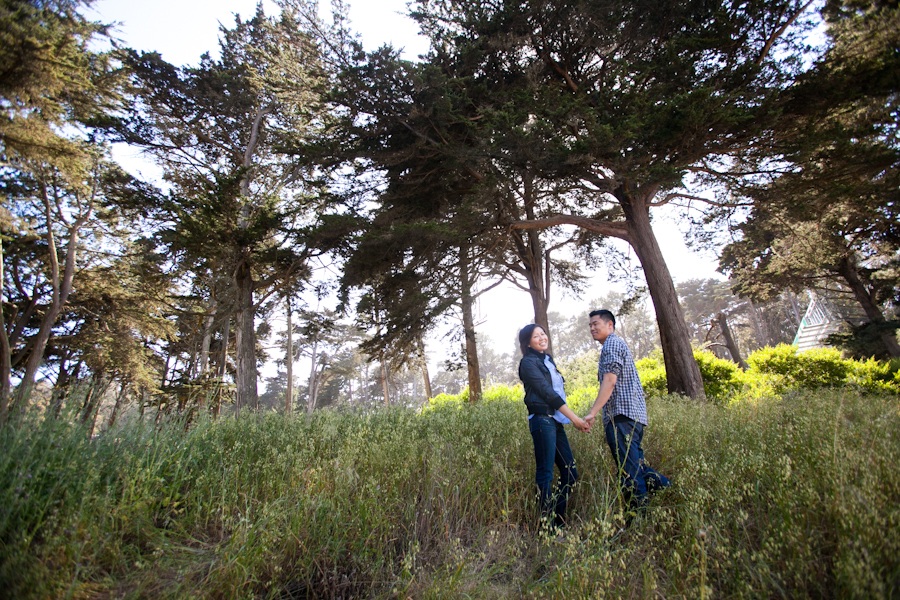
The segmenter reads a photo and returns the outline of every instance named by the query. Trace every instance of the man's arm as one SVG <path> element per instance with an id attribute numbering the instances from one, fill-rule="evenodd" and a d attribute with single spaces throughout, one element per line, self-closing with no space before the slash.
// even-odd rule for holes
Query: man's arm
<path id="1" fill-rule="evenodd" d="M 585 417 L 585 421 L 592 425 L 597 414 L 601 411 L 603 407 L 608 401 L 610 397 L 617 380 L 617 375 L 608 371 L 604 375 L 600 385 L 597 397 L 590 411 Z"/>

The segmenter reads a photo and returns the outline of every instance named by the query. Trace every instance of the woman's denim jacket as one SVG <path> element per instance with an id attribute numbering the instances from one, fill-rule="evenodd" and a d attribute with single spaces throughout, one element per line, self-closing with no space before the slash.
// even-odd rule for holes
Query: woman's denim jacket
<path id="1" fill-rule="evenodd" d="M 551 362 L 555 365 L 552 356 L 538 352 L 532 348 L 528 348 L 527 352 L 520 361 L 518 372 L 520 378 L 523 383 L 525 392 L 524 400 L 529 414 L 551 415 L 566 403 L 556 392 L 553 388 L 550 372 L 544 363 L 545 357 L 549 357 Z"/>

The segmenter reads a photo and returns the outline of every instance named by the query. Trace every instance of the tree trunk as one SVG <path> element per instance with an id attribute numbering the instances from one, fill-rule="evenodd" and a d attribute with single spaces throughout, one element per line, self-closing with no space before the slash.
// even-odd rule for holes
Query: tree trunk
<path id="1" fill-rule="evenodd" d="M 74 275 L 79 230 L 90 216 L 90 209 L 69 226 L 64 269 L 61 275 L 57 254 L 56 242 L 53 231 L 51 203 L 45 192 L 43 197 L 47 232 L 46 237 L 50 267 L 50 282 L 52 286 L 51 302 L 41 319 L 39 330 L 35 338 L 16 396 L 16 403 L 22 406 L 27 399 L 34 385 L 34 380 L 38 369 L 43 360 L 44 351 L 52 333 L 52 328 L 71 292 Z"/>
<path id="2" fill-rule="evenodd" d="M 224 377 L 227 369 L 227 364 L 228 348 L 230 344 L 230 328 L 231 318 L 226 317 L 222 327 L 222 346 L 219 354 L 219 362 L 217 366 L 217 376 L 220 381 L 220 383 L 224 381 Z"/>
<path id="3" fill-rule="evenodd" d="M 216 311 L 216 301 L 212 298 L 209 317 L 208 315 L 204 322 L 203 340 L 201 345 L 200 366 L 200 373 L 201 377 L 206 375 L 208 371 L 209 359 L 209 354 Z"/>
<path id="4" fill-rule="evenodd" d="M 236 247 L 238 262 L 234 277 L 235 281 L 237 309 L 235 314 L 236 328 L 235 334 L 236 344 L 236 415 L 239 415 L 241 408 L 245 406 L 254 410 L 258 410 L 258 374 L 256 366 L 256 344 L 253 297 L 254 286 L 248 247 Z M 238 220 L 238 228 L 245 232 L 250 226 L 251 207 L 250 205 L 252 168 L 254 158 L 266 121 L 267 116 L 273 112 L 275 106 L 270 105 L 258 108 L 244 152 L 242 164 L 246 171 L 240 183 L 241 201 Z"/>
<path id="5" fill-rule="evenodd" d="M 51 400 L 50 413 L 55 419 L 61 415 L 63 406 L 69 395 L 69 387 L 72 380 L 77 379 L 82 366 L 84 362 L 80 361 L 71 369 L 65 369 L 66 360 L 61 360 L 59 369 Z"/>
<path id="6" fill-rule="evenodd" d="M 80 421 L 84 422 L 88 415 L 92 406 L 93 399 L 95 394 L 95 385 L 93 379 L 86 393 L 85 401 L 81 409 L 82 413 L 80 416 Z"/>
<path id="7" fill-rule="evenodd" d="M 726 315 L 721 311 L 717 316 L 717 322 L 720 329 L 725 340 L 726 346 L 730 353 L 733 361 L 743 370 L 747 370 L 749 366 L 742 358 L 738 347 L 734 339 L 727 321 Z"/>
<path id="8" fill-rule="evenodd" d="M 255 313 L 253 303 L 253 281 L 249 266 L 246 262 L 242 262 L 236 270 L 235 275 L 237 309 L 235 314 L 236 328 L 236 414 L 240 415 L 240 410 L 245 407 L 254 410 L 258 408 L 257 370 L 256 363 L 256 341 L 254 321 Z"/>
<path id="9" fill-rule="evenodd" d="M 649 205 L 655 194 L 655 190 L 639 198 L 637 193 L 629 191 L 626 183 L 616 190 L 616 196 L 625 212 L 631 245 L 642 265 L 657 316 L 667 377 L 668 392 L 681 394 L 696 399 L 705 399 L 702 377 L 690 344 L 690 336 L 671 276 L 652 228 L 649 213 Z"/>
<path id="10" fill-rule="evenodd" d="M 872 323 L 882 323 L 887 322 L 883 314 L 873 299 L 869 291 L 859 277 L 855 261 L 845 255 L 838 266 L 839 272 L 853 292 L 858 302 Z M 886 332 L 881 335 L 881 339 L 888 353 L 893 357 L 900 357 L 900 344 L 893 332 Z"/>
<path id="11" fill-rule="evenodd" d="M 525 267 L 525 277 L 528 284 L 528 290 L 532 303 L 534 315 L 534 323 L 540 326 L 548 334 L 548 353 L 553 355 L 553 347 L 552 338 L 549 326 L 548 310 L 549 304 L 549 257 L 545 257 L 537 231 L 529 231 L 526 237 L 527 243 L 524 254 L 520 257 Z"/>
<path id="12" fill-rule="evenodd" d="M 420 336 L 417 340 L 417 345 L 425 389 L 426 401 L 431 399 L 433 397 L 431 385 L 428 368 L 427 359 L 423 342 Z"/>
<path id="13" fill-rule="evenodd" d="M 369 367 L 369 363 L 367 360 L 364 364 L 363 396 L 364 403 L 368 406 L 370 399 L 369 395 L 370 389 Z"/>
<path id="14" fill-rule="evenodd" d="M 465 351 L 467 364 L 470 402 L 476 402 L 480 400 L 482 395 L 479 360 L 478 362 L 476 336 L 473 313 L 474 300 L 471 293 L 471 282 L 469 270 L 469 248 L 465 245 L 460 245 L 461 308 L 463 319 L 463 325 L 465 341 Z"/>
<path id="15" fill-rule="evenodd" d="M 523 232 L 515 232 L 513 239 L 516 252 L 523 268 L 523 274 L 528 285 L 528 291 L 532 301 L 534 316 L 534 323 L 542 327 L 548 336 L 548 353 L 553 355 L 553 342 L 549 326 L 548 310 L 550 299 L 550 261 L 541 243 L 539 230 L 530 230 Z M 523 211 L 526 219 L 532 221 L 536 218 L 535 207 L 536 201 L 532 173 L 527 172 L 523 174 Z"/>
<path id="16" fill-rule="evenodd" d="M 315 363 L 312 368 L 308 390 L 307 405 L 307 414 L 311 414 L 314 410 L 317 404 L 317 398 L 321 374 L 317 369 Z"/>
<path id="17" fill-rule="evenodd" d="M 121 385 L 120 392 L 117 394 L 115 403 L 107 424 L 107 429 L 111 429 L 115 425 L 121 405 L 129 389 L 129 385 L 124 382 Z"/>
<path id="18" fill-rule="evenodd" d="M 142 423 L 145 413 L 145 410 L 148 405 L 147 396 L 147 391 L 144 387 L 141 390 L 141 398 L 139 404 L 139 419 Z"/>
<path id="19" fill-rule="evenodd" d="M 170 371 L 170 364 L 172 357 L 170 353 L 167 353 L 164 362 L 162 371 L 160 375 L 160 388 L 165 387 L 167 382 Z"/>
<path id="20" fill-rule="evenodd" d="M 750 307 L 750 318 L 753 322 L 753 325 L 756 329 L 756 338 L 759 343 L 759 347 L 761 348 L 769 345 L 769 337 L 764 329 L 763 330 L 762 320 L 759 315 L 759 310 L 754 303 L 748 300 L 746 305 Z"/>
<path id="21" fill-rule="evenodd" d="M 311 352 L 311 357 L 310 374 L 308 379 L 307 402 L 307 414 L 311 414 L 314 410 L 316 401 L 317 373 L 316 367 L 317 355 L 318 339 L 314 337 Z"/>
<path id="22" fill-rule="evenodd" d="M 4 288 L 4 280 L 3 257 L 2 241 L 0 241 L 0 426 L 7 421 L 10 393 L 11 361 L 11 349 L 3 311 L 5 301 Z"/>
<path id="23" fill-rule="evenodd" d="M 289 294 L 286 298 L 287 328 L 287 346 L 285 362 L 286 366 L 286 374 L 285 413 L 290 415 L 292 410 L 294 390 L 293 389 L 293 339 L 292 308 Z"/>
<path id="24" fill-rule="evenodd" d="M 87 433 L 89 439 L 93 437 L 93 434 L 96 428 L 97 418 L 98 418 L 102 402 L 102 395 L 98 395 L 90 421 L 90 426 Z"/>
<path id="25" fill-rule="evenodd" d="M 385 407 L 389 407 L 389 396 L 387 380 L 387 374 L 384 361 L 384 357 L 382 354 L 380 365 L 380 370 L 383 393 L 385 403 Z"/>
<path id="26" fill-rule="evenodd" d="M 548 345 L 547 352 L 552 356 L 554 352 L 553 345 L 553 338 L 552 333 L 549 327 L 549 319 L 548 315 L 549 305 L 549 301 L 546 297 L 542 295 L 538 289 L 532 288 L 530 289 L 534 315 L 534 323 L 538 325 L 547 333 L 548 339 Z"/>
<path id="27" fill-rule="evenodd" d="M 792 311 L 795 318 L 795 326 L 799 327 L 802 322 L 803 316 L 800 311 L 796 296 L 794 293 L 789 291 L 787 293 L 791 306 Z"/>
<path id="28" fill-rule="evenodd" d="M 81 422 L 86 423 L 90 420 L 90 426 L 87 433 L 89 438 L 92 437 L 103 396 L 109 386 L 109 382 L 105 382 L 103 376 L 95 376 L 92 381 L 81 417 Z"/>
<path id="29" fill-rule="evenodd" d="M 656 313 L 666 368 L 669 392 L 679 393 L 698 399 L 705 399 L 701 375 L 690 345 L 690 337 L 672 280 L 650 222 L 649 205 L 655 195 L 656 189 L 638 199 L 627 187 L 627 182 L 614 192 L 626 216 L 625 222 L 609 222 L 576 215 L 559 215 L 526 221 L 515 221 L 508 223 L 511 229 L 541 229 L 562 225 L 574 225 L 593 232 L 625 240 L 631 245 L 642 265 Z"/>

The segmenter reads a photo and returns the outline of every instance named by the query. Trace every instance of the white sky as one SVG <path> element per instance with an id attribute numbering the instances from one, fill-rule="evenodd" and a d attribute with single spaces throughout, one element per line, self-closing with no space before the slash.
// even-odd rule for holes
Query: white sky
<path id="1" fill-rule="evenodd" d="M 244 18 L 253 17 L 258 0 L 96 0 L 92 10 L 97 19 L 105 23 L 118 23 L 117 37 L 134 49 L 159 51 L 165 60 L 176 65 L 197 64 L 202 53 L 209 51 L 215 54 L 218 47 L 219 23 L 229 28 L 234 24 L 234 15 L 239 14 Z M 356 0 L 350 4 L 351 27 L 361 34 L 366 50 L 373 50 L 385 43 L 404 48 L 404 58 L 413 60 L 428 49 L 427 41 L 418 37 L 415 23 L 401 14 L 405 12 L 406 0 Z M 267 14 L 277 14 L 277 5 L 270 0 L 264 0 L 263 5 Z M 324 18 L 328 9 L 326 0 L 320 3 Z"/>
<path id="2" fill-rule="evenodd" d="M 139 50 L 160 52 L 165 60 L 174 64 L 196 64 L 203 52 L 215 53 L 218 47 L 219 24 L 233 26 L 235 13 L 249 18 L 256 10 L 257 0 L 98 0 L 89 16 L 106 23 L 118 23 L 114 35 L 125 45 Z M 427 42 L 417 35 L 416 23 L 401 14 L 405 12 L 406 0 L 356 0 L 350 2 L 351 27 L 359 32 L 367 50 L 373 50 L 385 43 L 404 48 L 404 58 L 413 60 L 427 51 Z M 485 294 L 479 302 L 478 332 L 490 338 L 492 346 L 499 352 L 511 352 L 518 329 L 533 320 L 533 312 L 529 295 L 510 285 L 503 285 Z M 688 250 L 677 227 L 671 220 L 657 218 L 654 226 L 668 265 L 676 281 L 693 278 L 722 277 L 715 273 L 716 263 L 712 254 L 701 256 Z M 610 288 L 621 289 L 623 284 L 609 284 L 605 272 L 592 273 L 591 287 L 580 300 L 557 289 L 552 292 L 550 310 L 565 314 L 582 311 L 591 300 L 603 294 Z M 432 340 L 428 347 L 432 363 L 442 361 L 444 357 L 438 340 Z M 157 170 L 149 165 L 145 168 L 128 164 L 131 169 L 148 176 Z M 263 4 L 268 14 L 276 14 L 275 4 L 268 0 Z M 132 155 L 127 162 L 144 160 L 137 155 Z"/>

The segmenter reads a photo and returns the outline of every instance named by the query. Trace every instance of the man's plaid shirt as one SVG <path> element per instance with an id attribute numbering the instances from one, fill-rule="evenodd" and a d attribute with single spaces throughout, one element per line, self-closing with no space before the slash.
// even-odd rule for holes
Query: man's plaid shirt
<path id="1" fill-rule="evenodd" d="M 605 373 L 612 373 L 616 375 L 617 380 L 610 397 L 603 409 L 603 424 L 610 422 L 615 416 L 622 415 L 647 426 L 647 415 L 645 399 L 642 387 L 631 352 L 624 341 L 613 332 L 608 337 L 603 344 L 599 361 L 598 378 L 601 382 Z"/>

